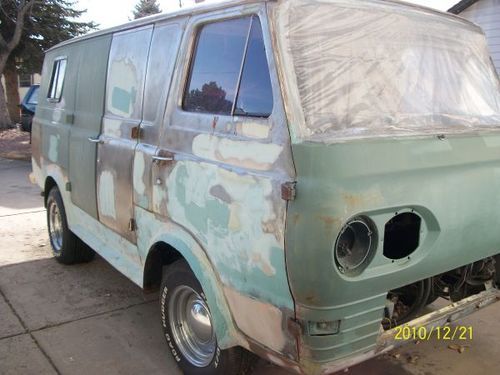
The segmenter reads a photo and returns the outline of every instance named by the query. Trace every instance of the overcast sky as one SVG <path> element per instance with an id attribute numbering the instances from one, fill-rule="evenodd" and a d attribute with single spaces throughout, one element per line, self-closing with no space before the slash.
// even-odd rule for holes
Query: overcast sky
<path id="1" fill-rule="evenodd" d="M 101 29 L 118 25 L 126 22 L 133 18 L 132 11 L 138 0 L 77 0 L 77 7 L 80 9 L 87 9 L 87 13 L 81 18 L 86 21 L 93 21 L 99 24 Z M 407 0 L 410 2 L 429 6 L 441 10 L 447 10 L 459 0 Z M 159 0 L 160 6 L 163 12 L 179 9 L 179 0 Z M 182 0 L 183 4 L 194 3 L 194 0 Z M 208 1 L 218 1 L 216 0 L 205 0 Z"/>

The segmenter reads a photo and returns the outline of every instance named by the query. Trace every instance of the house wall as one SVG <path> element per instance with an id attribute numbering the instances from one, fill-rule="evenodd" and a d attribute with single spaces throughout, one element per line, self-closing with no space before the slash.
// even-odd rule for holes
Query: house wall
<path id="1" fill-rule="evenodd" d="M 21 101 L 28 90 L 30 88 L 29 87 L 18 87 L 19 95 Z M 32 84 L 40 84 L 41 79 L 41 75 L 39 74 L 33 74 L 32 77 Z M 5 81 L 3 75 L 2 75 L 1 79 L 1 83 L 4 87 L 4 91 L 5 89 Z"/>
<path id="2" fill-rule="evenodd" d="M 487 37 L 491 55 L 498 73 L 500 74 L 500 0 L 480 0 L 460 13 L 459 15 L 477 24 L 482 27 Z"/>

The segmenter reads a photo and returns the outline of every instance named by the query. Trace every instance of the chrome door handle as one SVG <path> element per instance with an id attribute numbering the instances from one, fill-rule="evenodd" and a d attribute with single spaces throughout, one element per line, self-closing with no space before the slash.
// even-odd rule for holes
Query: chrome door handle
<path id="1" fill-rule="evenodd" d="M 153 154 L 152 159 L 154 162 L 167 161 L 174 161 L 174 157 L 172 156 L 166 157 L 155 155 L 154 156 Z"/>
<path id="2" fill-rule="evenodd" d="M 100 144 L 104 143 L 103 142 L 99 137 L 95 138 L 93 137 L 89 137 L 88 140 L 89 141 L 93 143 Z"/>

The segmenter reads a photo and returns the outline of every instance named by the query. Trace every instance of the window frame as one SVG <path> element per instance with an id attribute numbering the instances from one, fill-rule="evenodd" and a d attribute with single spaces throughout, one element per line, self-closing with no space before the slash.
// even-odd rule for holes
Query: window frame
<path id="1" fill-rule="evenodd" d="M 169 126 L 181 130 L 188 130 L 205 133 L 224 135 L 231 138 L 248 139 L 255 139 L 251 137 L 239 135 L 235 132 L 219 125 L 215 128 L 201 123 L 207 123 L 211 124 L 215 121 L 226 124 L 233 123 L 250 122 L 270 127 L 269 136 L 265 139 L 270 140 L 273 126 L 275 122 L 272 118 L 282 118 L 284 112 L 276 65 L 272 43 L 268 35 L 269 25 L 265 5 L 257 3 L 245 6 L 192 17 L 186 27 L 179 57 L 180 65 L 176 68 L 175 79 L 175 103 L 173 107 L 169 103 L 167 112 L 171 113 L 172 117 Z M 273 107 L 269 117 L 257 117 L 237 115 L 228 115 L 186 111 L 183 107 L 184 95 L 190 82 L 190 76 L 196 52 L 199 32 L 204 26 L 208 24 L 253 16 L 258 17 L 263 35 L 263 40 L 266 52 L 266 58 L 272 87 Z M 182 55 L 186 59 L 183 63 Z"/>
<path id="2" fill-rule="evenodd" d="M 286 118 L 285 106 L 279 74 L 279 63 L 277 59 L 274 40 L 271 34 L 273 26 L 268 16 L 268 11 L 266 3 L 250 3 L 216 10 L 212 12 L 189 16 L 185 25 L 182 40 L 178 50 L 171 88 L 163 115 L 160 145 L 164 149 L 179 153 L 192 154 L 191 142 L 186 141 L 201 135 L 212 135 L 222 139 L 282 144 L 288 143 L 290 135 Z M 193 56 L 197 30 L 204 24 L 249 16 L 258 16 L 260 20 L 272 88 L 273 106 L 272 113 L 268 118 L 216 115 L 197 112 L 187 112 L 182 107 L 183 96 Z"/>
<path id="3" fill-rule="evenodd" d="M 265 46 L 264 37 L 264 32 L 262 23 L 258 14 L 249 14 L 236 17 L 202 23 L 196 26 L 194 30 L 194 43 L 190 54 L 188 72 L 184 83 L 181 106 L 183 111 L 191 113 L 202 113 L 217 116 L 228 116 L 233 117 L 237 116 L 255 118 L 260 118 L 264 119 L 270 117 L 273 111 L 274 105 L 274 91 L 271 85 L 271 90 L 272 103 L 271 110 L 267 116 L 260 116 L 249 114 L 236 114 L 237 105 L 240 95 L 240 91 L 244 72 L 247 61 L 248 52 L 255 20 L 257 19 L 263 39 L 262 40 Z M 205 27 L 214 24 L 219 24 L 238 19 L 248 19 L 248 28 L 246 33 L 244 46 L 236 81 L 234 93 L 234 100 L 229 114 L 219 114 L 210 112 L 198 111 L 192 111 L 185 108 L 185 104 L 191 82 L 201 36 Z M 266 59 L 267 71 L 271 82 L 271 73 L 266 49 Z"/>
<path id="4" fill-rule="evenodd" d="M 19 87 L 25 88 L 27 87 L 31 87 L 32 84 L 33 86 L 33 75 L 28 73 L 20 73 L 18 76 Z M 29 76 L 29 84 L 27 84 L 28 80 L 22 78 L 28 78 Z M 23 77 L 24 76 L 26 77 Z"/>
<path id="5" fill-rule="evenodd" d="M 51 103 L 59 103 L 62 99 L 63 96 L 65 79 L 68 65 L 68 56 L 57 56 L 52 63 L 52 67 L 51 74 L 47 94 L 47 101 Z M 57 94 L 57 86 L 59 82 L 59 78 L 60 66 L 62 61 L 65 61 L 65 66 L 64 73 L 62 77 L 62 82 L 61 91 L 58 97 Z M 53 89 L 55 90 L 54 94 L 55 96 L 50 96 Z"/>

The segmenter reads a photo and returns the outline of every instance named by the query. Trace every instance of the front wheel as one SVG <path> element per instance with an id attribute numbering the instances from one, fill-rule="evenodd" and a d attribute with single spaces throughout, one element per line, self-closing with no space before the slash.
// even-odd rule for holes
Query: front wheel
<path id="1" fill-rule="evenodd" d="M 87 262 L 93 259 L 95 252 L 84 243 L 69 230 L 67 223 L 66 214 L 61 195 L 58 188 L 55 185 L 50 191 L 47 197 L 47 218 L 49 237 L 53 255 L 59 263 L 67 264 L 71 264 L 83 262 Z"/>
<path id="2" fill-rule="evenodd" d="M 192 375 L 225 374 L 246 374 L 249 370 L 253 361 L 253 355 L 241 348 L 231 348 L 223 351 L 218 346 L 213 319 L 201 286 L 188 265 L 184 260 L 179 260 L 165 268 L 161 288 L 160 303 L 163 331 L 170 350 L 178 365 L 184 374 Z"/>

